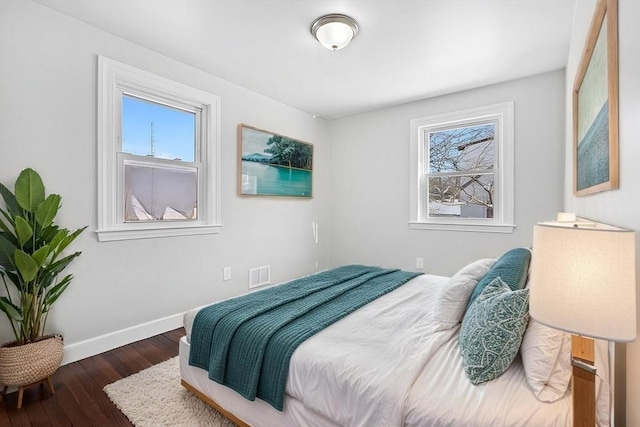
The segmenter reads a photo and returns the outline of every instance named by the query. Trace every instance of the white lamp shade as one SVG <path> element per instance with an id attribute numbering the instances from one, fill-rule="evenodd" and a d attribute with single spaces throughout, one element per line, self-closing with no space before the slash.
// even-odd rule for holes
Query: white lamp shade
<path id="1" fill-rule="evenodd" d="M 576 227 L 572 224 L 542 223 L 534 226 L 530 287 L 530 313 L 532 318 L 548 326 L 581 335 L 614 341 L 630 342 L 636 338 L 636 286 L 635 263 L 635 232 L 612 227 L 582 226 Z"/>

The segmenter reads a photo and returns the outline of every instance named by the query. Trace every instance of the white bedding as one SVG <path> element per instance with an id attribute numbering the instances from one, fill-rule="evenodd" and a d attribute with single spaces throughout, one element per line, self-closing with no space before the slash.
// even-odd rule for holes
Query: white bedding
<path id="1" fill-rule="evenodd" d="M 384 426 L 452 426 L 467 425 L 492 427 L 497 425 L 538 426 L 565 426 L 571 424 L 571 406 L 570 391 L 553 404 L 538 401 L 526 382 L 519 355 L 505 374 L 492 381 L 474 387 L 465 376 L 458 346 L 459 326 L 437 332 L 430 322 L 438 290 L 447 283 L 448 277 L 423 275 L 367 305 L 317 334 L 298 347 L 291 358 L 284 415 L 261 401 L 249 402 L 225 387 L 207 380 L 205 370 L 188 366 L 188 344 L 181 345 L 181 369 L 186 380 L 201 391 L 216 390 L 209 395 L 225 408 L 253 425 Z M 196 309 L 185 316 L 185 327 L 189 336 Z"/>
<path id="2" fill-rule="evenodd" d="M 554 403 L 547 403 L 537 400 L 527 383 L 519 354 L 506 372 L 494 380 L 475 386 L 466 378 L 463 367 L 456 333 L 436 354 L 426 366 L 411 391 L 406 418 L 406 427 L 431 426 L 564 426 L 571 426 L 571 391 L 567 392 L 564 397 Z"/>
<path id="3" fill-rule="evenodd" d="M 435 332 L 431 319 L 439 285 L 448 279 L 431 276 L 419 276 L 395 291 L 378 299 L 316 335 L 302 344 L 293 355 L 286 392 L 314 411 L 323 415 L 340 425 L 359 426 L 398 426 L 402 424 L 404 405 L 408 392 L 424 365 L 435 352 L 455 332 L 451 330 Z"/>

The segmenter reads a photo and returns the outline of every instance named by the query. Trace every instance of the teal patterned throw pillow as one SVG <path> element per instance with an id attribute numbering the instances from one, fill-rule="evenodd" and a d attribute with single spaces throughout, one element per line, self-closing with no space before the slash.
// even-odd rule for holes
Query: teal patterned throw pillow
<path id="1" fill-rule="evenodd" d="M 477 299 L 468 309 L 463 320 L 459 337 L 459 341 L 465 372 L 470 381 L 476 385 L 496 378 L 506 371 L 517 354 L 529 319 L 529 289 L 513 290 L 498 276 L 490 283 L 486 287 Z"/>

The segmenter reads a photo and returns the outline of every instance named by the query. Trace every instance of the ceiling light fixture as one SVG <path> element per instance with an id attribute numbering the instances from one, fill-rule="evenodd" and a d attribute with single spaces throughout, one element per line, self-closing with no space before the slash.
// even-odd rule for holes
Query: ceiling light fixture
<path id="1" fill-rule="evenodd" d="M 311 34 L 326 48 L 335 51 L 346 47 L 358 32 L 358 24 L 354 19 L 348 16 L 340 14 L 328 14 L 318 18 L 311 24 L 310 29 Z"/>

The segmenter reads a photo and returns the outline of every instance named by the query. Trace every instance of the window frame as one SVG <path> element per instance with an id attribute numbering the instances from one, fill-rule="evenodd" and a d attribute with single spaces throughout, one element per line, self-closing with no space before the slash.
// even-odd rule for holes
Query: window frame
<path id="1" fill-rule="evenodd" d="M 515 227 L 514 218 L 514 161 L 514 102 L 507 102 L 414 119 L 410 121 L 410 216 L 409 225 L 410 229 L 506 233 L 512 233 Z M 496 122 L 495 131 L 494 196 L 493 218 L 472 218 L 428 217 L 428 180 L 430 175 L 428 165 L 428 142 L 425 136 L 430 131 L 435 131 L 457 127 L 463 127 L 492 121 Z"/>
<path id="2" fill-rule="evenodd" d="M 102 56 L 98 56 L 98 136 L 98 226 L 96 231 L 99 241 L 107 241 L 220 233 L 220 218 L 220 98 L 204 91 L 170 80 Z M 194 162 L 179 162 L 184 165 L 197 166 L 198 174 L 197 203 L 199 219 L 132 222 L 124 222 L 124 159 L 141 157 L 127 153 L 122 153 L 122 95 L 132 96 L 171 107 L 196 111 L 196 142 Z M 149 165 L 167 165 L 171 160 L 155 158 L 142 161 Z"/>

